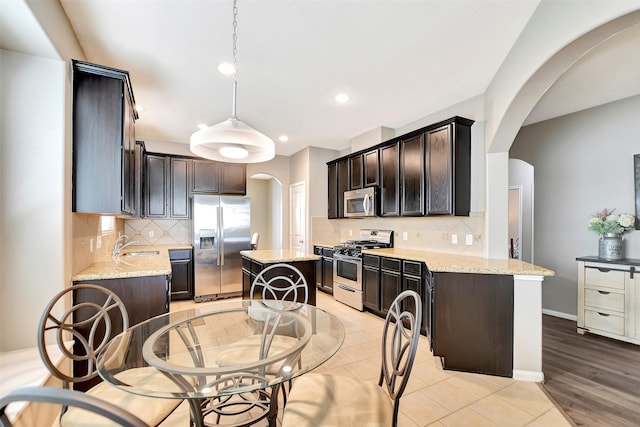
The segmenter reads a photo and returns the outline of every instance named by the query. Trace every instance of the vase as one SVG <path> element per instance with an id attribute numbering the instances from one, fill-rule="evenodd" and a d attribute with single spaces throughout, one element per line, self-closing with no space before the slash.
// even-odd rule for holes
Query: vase
<path id="1" fill-rule="evenodd" d="M 614 233 L 604 233 L 600 238 L 599 242 L 599 246 L 598 257 L 602 259 L 613 260 L 624 259 L 623 242 L 622 234 Z"/>

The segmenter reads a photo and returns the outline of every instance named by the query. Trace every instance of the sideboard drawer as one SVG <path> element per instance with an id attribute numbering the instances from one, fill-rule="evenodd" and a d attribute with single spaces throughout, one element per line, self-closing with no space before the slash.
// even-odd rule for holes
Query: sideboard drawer
<path id="1" fill-rule="evenodd" d="M 617 270 L 603 270 L 591 267 L 585 267 L 585 286 L 594 286 L 605 287 L 623 290 L 625 289 L 625 276 L 628 272 Z"/>
<path id="2" fill-rule="evenodd" d="M 585 312 L 585 325 L 587 328 L 591 328 L 619 335 L 624 335 L 625 330 L 624 326 L 625 322 L 625 318 L 623 316 L 619 316 L 586 309 Z"/>
<path id="3" fill-rule="evenodd" d="M 598 309 L 612 310 L 624 313 L 625 303 L 624 294 L 592 289 L 585 289 L 585 305 Z"/>

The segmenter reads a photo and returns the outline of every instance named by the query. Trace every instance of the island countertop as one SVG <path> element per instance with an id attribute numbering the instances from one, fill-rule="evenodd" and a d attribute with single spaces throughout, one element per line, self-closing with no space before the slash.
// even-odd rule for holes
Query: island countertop
<path id="1" fill-rule="evenodd" d="M 158 251 L 158 255 L 146 256 L 123 256 L 113 257 L 109 255 L 96 262 L 80 272 L 72 276 L 72 281 L 81 281 L 151 276 L 168 275 L 172 273 L 169 255 L 169 249 L 190 249 L 193 247 L 189 244 L 173 244 L 171 245 L 134 245 L 128 246 L 122 250 L 122 254 L 133 252 Z"/>
<path id="2" fill-rule="evenodd" d="M 291 249 L 267 249 L 263 250 L 244 250 L 240 252 L 242 256 L 249 258 L 259 263 L 268 264 L 281 262 L 285 263 L 290 262 L 313 261 L 320 260 L 321 256 Z"/>
<path id="3" fill-rule="evenodd" d="M 376 249 L 364 250 L 363 253 L 368 254 L 409 260 L 425 262 L 430 271 L 437 272 L 443 272 L 489 274 L 506 275 L 524 275 L 551 276 L 556 275 L 554 271 L 522 261 L 515 259 L 495 259 L 473 256 L 468 256 L 457 254 L 453 254 L 412 249 L 398 248 L 386 248 L 384 249 Z"/>

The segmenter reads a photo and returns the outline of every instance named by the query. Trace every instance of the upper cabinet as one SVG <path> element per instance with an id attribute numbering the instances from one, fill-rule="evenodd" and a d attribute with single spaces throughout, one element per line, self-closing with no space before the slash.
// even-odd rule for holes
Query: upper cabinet
<path id="1" fill-rule="evenodd" d="M 193 175 L 191 192 L 198 194 L 233 194 L 246 195 L 246 164 L 240 164 L 222 163 L 208 160 L 194 159 L 192 161 L 193 166 L 192 171 Z"/>
<path id="2" fill-rule="evenodd" d="M 379 186 L 380 216 L 398 216 L 453 215 L 464 216 L 469 215 L 470 207 L 471 153 L 471 126 L 475 121 L 456 116 L 447 120 L 419 129 L 359 152 L 329 162 L 328 196 L 329 218 L 342 218 L 344 191 L 371 186 Z"/>
<path id="3" fill-rule="evenodd" d="M 72 151 L 73 160 L 72 173 L 72 210 L 79 213 L 120 214 L 132 216 L 136 214 L 136 199 L 141 196 L 136 191 L 136 156 L 135 121 L 138 117 L 135 108 L 135 103 L 128 72 L 79 61 L 73 60 Z"/>

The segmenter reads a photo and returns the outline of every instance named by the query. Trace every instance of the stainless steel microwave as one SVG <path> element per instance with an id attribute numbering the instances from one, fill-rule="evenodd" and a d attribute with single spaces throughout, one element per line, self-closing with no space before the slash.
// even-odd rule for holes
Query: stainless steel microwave
<path id="1" fill-rule="evenodd" d="M 344 217 L 369 217 L 376 216 L 377 214 L 376 187 L 368 187 L 363 189 L 348 191 L 344 192 Z"/>

